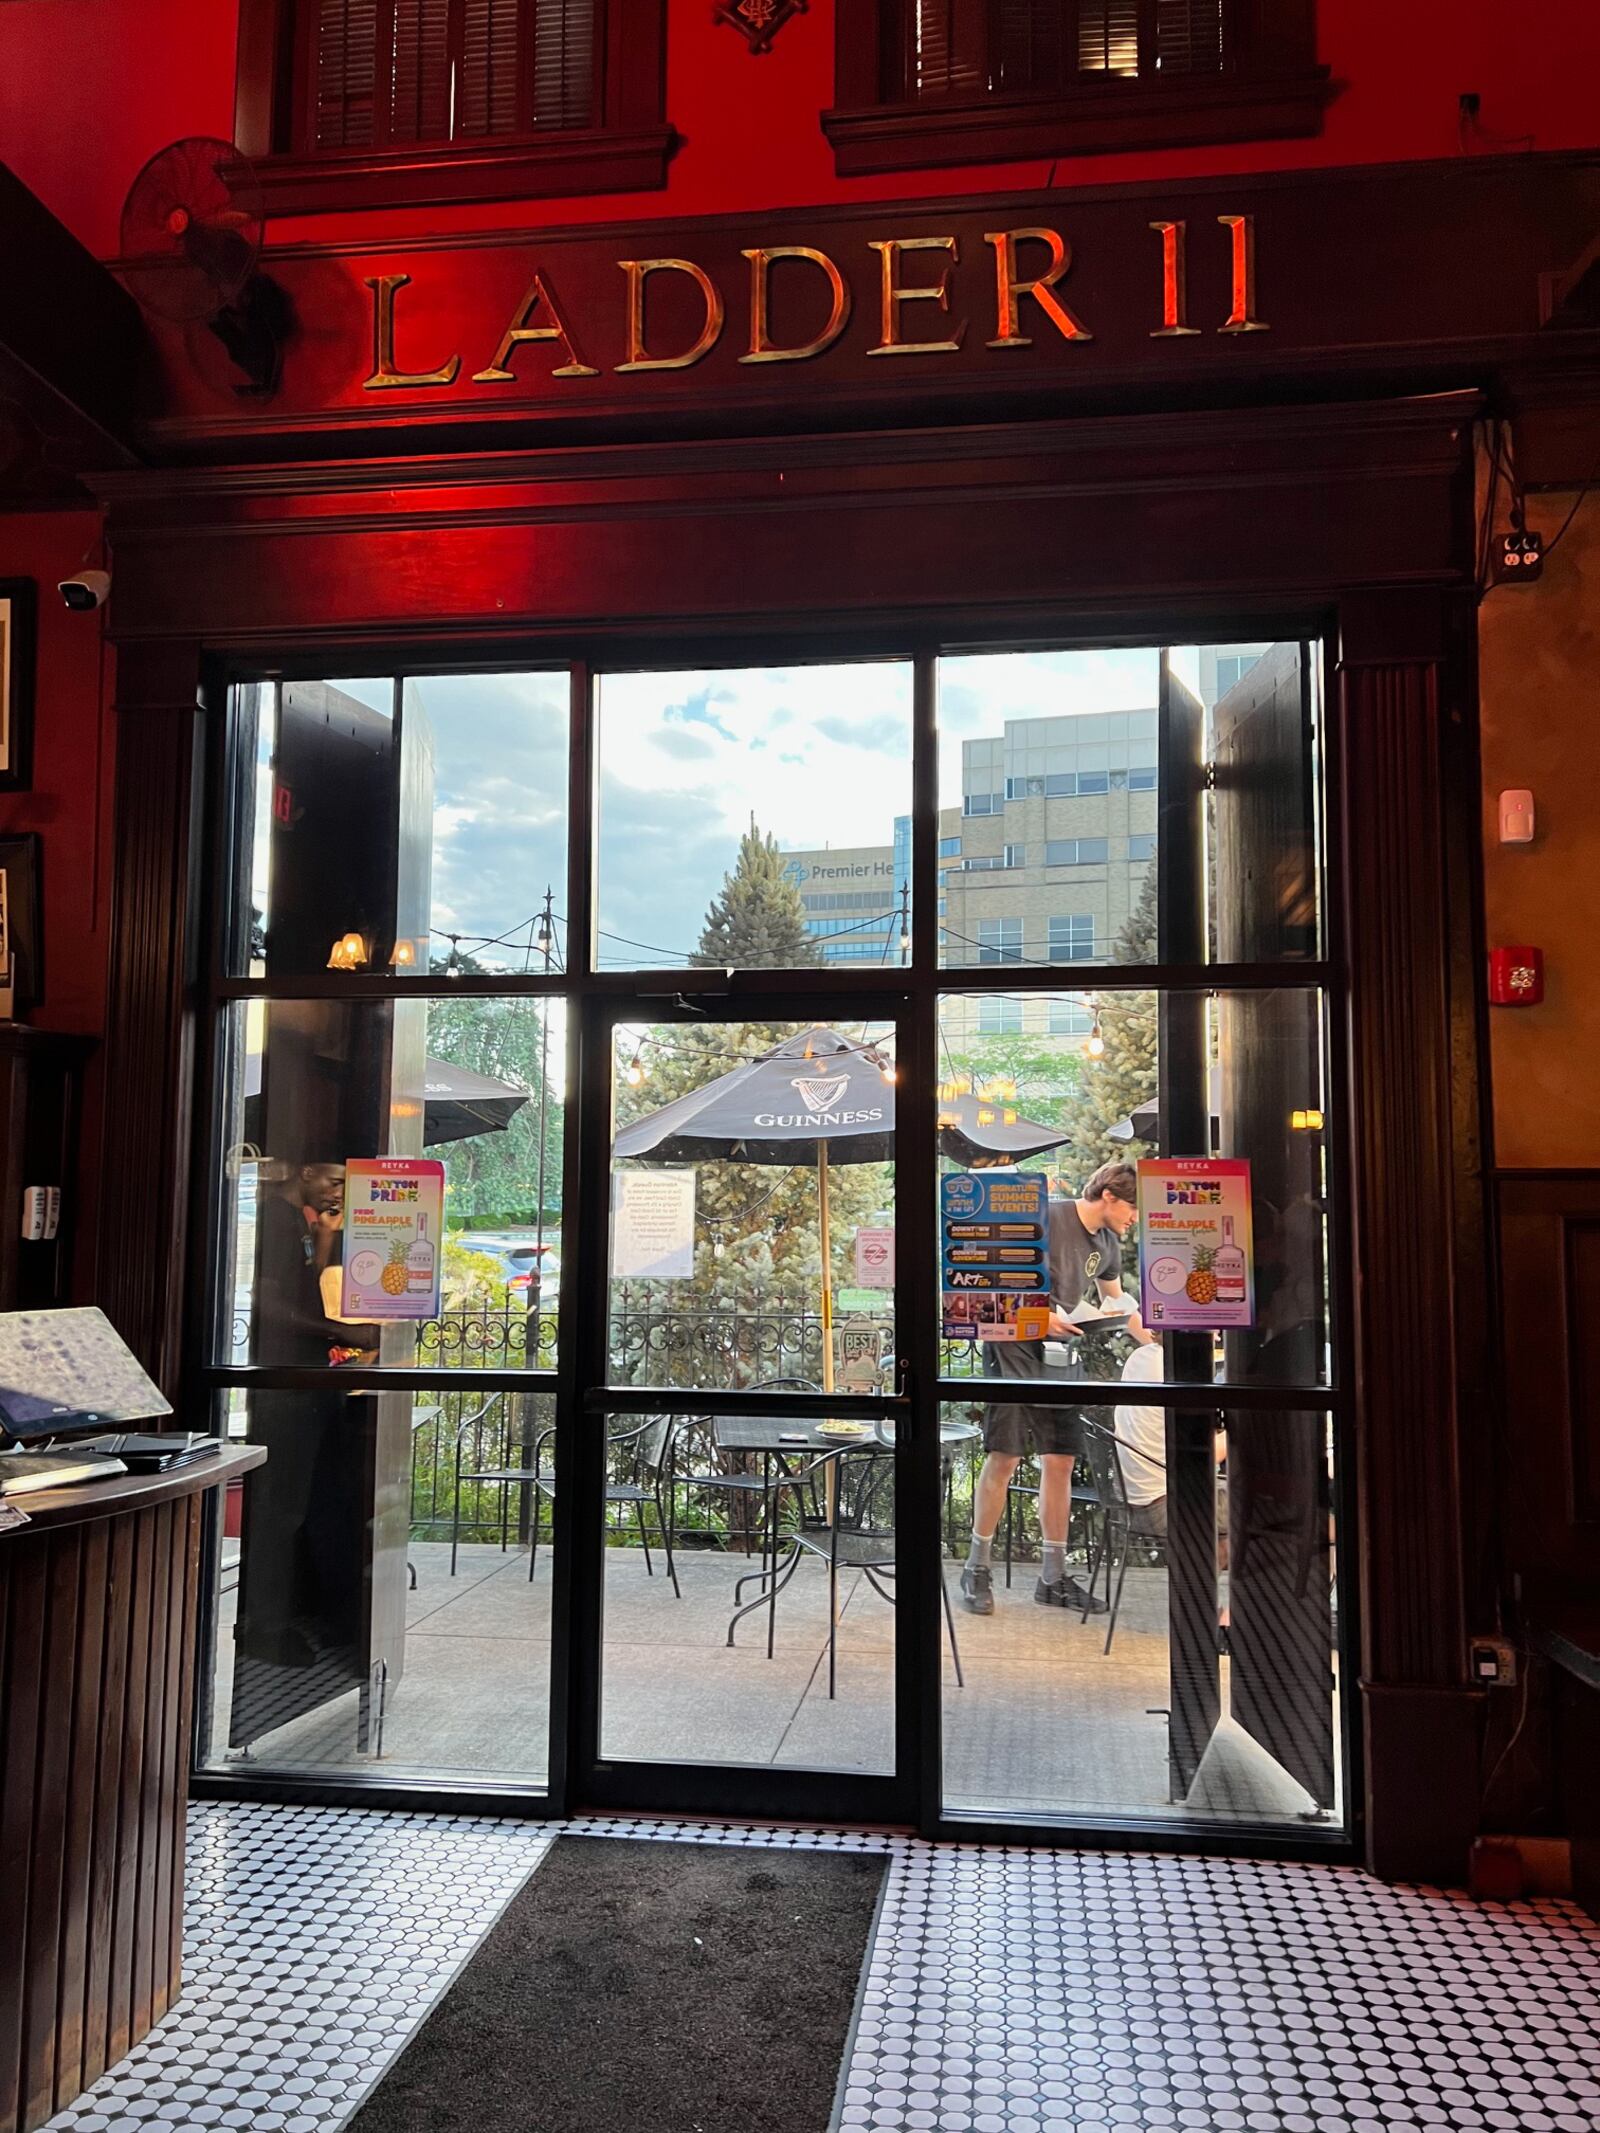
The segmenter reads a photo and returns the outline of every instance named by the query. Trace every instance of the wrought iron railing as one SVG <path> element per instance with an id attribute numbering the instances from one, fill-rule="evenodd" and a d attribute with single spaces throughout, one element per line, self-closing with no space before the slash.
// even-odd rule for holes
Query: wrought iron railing
<path id="1" fill-rule="evenodd" d="M 413 1447 L 411 1521 L 414 1539 L 482 1541 L 527 1539 L 532 1490 L 472 1480 L 473 1474 L 531 1466 L 536 1439 L 554 1420 L 553 1395 L 545 1390 L 485 1397 L 469 1383 L 472 1370 L 526 1367 L 532 1339 L 535 1369 L 554 1368 L 557 1318 L 553 1310 L 533 1315 L 515 1305 L 483 1305 L 448 1312 L 418 1327 L 418 1363 L 462 1369 L 461 1388 L 417 1397 Z M 820 1382 L 823 1325 L 816 1305 L 785 1298 L 763 1299 L 750 1309 L 687 1309 L 667 1303 L 654 1285 L 613 1284 L 609 1317 L 610 1378 L 615 1384 L 656 1384 L 729 1395 L 783 1378 Z M 957 1460 L 945 1493 L 947 1537 L 952 1546 L 965 1539 L 975 1458 Z M 967 1343 L 946 1343 L 941 1365 L 948 1375 L 973 1375 L 973 1352 Z M 696 1505 L 682 1504 L 686 1541 L 699 1521 Z M 889 1323 L 882 1323 L 886 1384 Z M 462 1481 L 456 1485 L 458 1443 Z"/>

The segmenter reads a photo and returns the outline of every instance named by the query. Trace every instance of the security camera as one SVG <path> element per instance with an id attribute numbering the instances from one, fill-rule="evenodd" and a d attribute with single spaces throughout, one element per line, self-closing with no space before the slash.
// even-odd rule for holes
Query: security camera
<path id="1" fill-rule="evenodd" d="M 88 570 L 60 583 L 58 589 L 65 606 L 71 611 L 86 612 L 102 607 L 108 598 L 111 584 L 110 574 L 102 570 Z"/>

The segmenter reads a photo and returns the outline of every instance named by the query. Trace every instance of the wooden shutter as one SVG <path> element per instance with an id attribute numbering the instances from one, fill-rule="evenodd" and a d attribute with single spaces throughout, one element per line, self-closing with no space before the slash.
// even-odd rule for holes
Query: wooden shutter
<path id="1" fill-rule="evenodd" d="M 1156 0 L 1156 68 L 1160 75 L 1213 73 L 1221 71 L 1224 63 L 1223 0 Z"/>
<path id="2" fill-rule="evenodd" d="M 428 145 L 595 124 L 596 54 L 602 0 L 304 0 L 314 13 L 310 143 L 315 152 L 396 144 Z"/>
<path id="3" fill-rule="evenodd" d="M 1139 67 L 1138 34 L 1139 0 L 1079 0 L 1077 15 L 1077 65 L 1081 74 L 1098 77 L 1138 75 Z"/>
<path id="4" fill-rule="evenodd" d="M 584 126 L 594 123 L 597 8 L 601 0 L 521 0 L 525 35 L 532 34 L 532 126 L 536 129 Z"/>
<path id="5" fill-rule="evenodd" d="M 405 143 L 443 142 L 451 137 L 453 81 L 450 30 L 451 0 L 393 0 L 393 39 L 389 70 L 391 94 L 390 140 Z"/>
<path id="6" fill-rule="evenodd" d="M 1070 0 L 993 0 L 990 11 L 988 85 L 992 91 L 1013 93 L 1048 92 L 1066 86 L 1077 70 L 1072 48 Z"/>
<path id="7" fill-rule="evenodd" d="M 312 144 L 319 151 L 368 146 L 375 138 L 375 97 L 378 0 L 319 0 L 314 53 L 315 93 L 313 103 Z"/>
<path id="8" fill-rule="evenodd" d="M 464 0 L 461 59 L 456 108 L 456 134 L 462 137 L 506 135 L 518 132 L 519 15 L 519 0 Z"/>

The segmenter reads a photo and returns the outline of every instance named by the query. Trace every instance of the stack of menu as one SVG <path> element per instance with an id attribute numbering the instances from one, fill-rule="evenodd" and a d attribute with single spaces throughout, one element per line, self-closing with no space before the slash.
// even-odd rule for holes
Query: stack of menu
<path id="1" fill-rule="evenodd" d="M 0 1452 L 0 1496 L 13 1496 L 121 1475 L 128 1470 L 122 1460 L 96 1452 L 67 1449 L 63 1450 L 24 1450 Z"/>

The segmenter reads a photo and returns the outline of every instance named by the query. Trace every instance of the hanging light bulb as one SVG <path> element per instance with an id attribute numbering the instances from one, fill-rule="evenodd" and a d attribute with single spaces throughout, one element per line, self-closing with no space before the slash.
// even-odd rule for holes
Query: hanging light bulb
<path id="1" fill-rule="evenodd" d="M 1095 1059 L 1103 1058 L 1106 1048 L 1099 1011 L 1096 1009 L 1093 1024 L 1086 1048 L 1089 1056 Z"/>
<path id="2" fill-rule="evenodd" d="M 634 1055 L 625 1072 L 624 1079 L 630 1087 L 639 1087 L 646 1077 L 646 1069 L 642 1059 L 642 1047 L 637 1046 Z"/>

